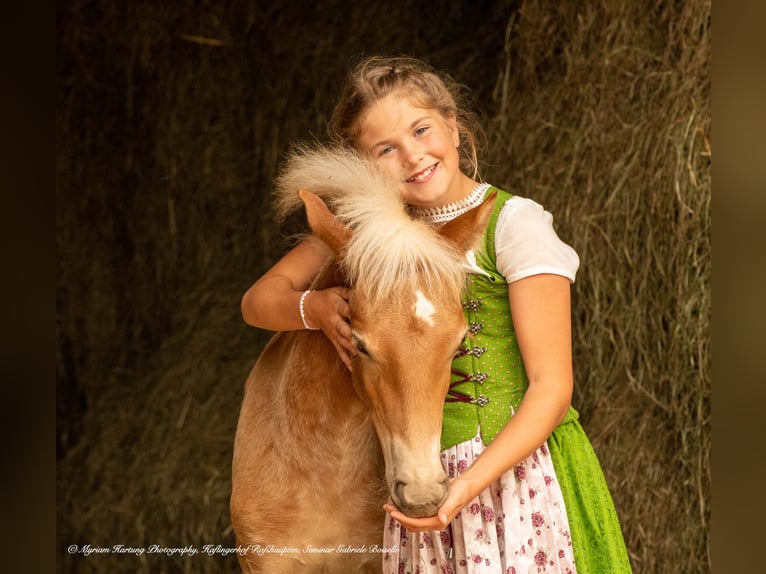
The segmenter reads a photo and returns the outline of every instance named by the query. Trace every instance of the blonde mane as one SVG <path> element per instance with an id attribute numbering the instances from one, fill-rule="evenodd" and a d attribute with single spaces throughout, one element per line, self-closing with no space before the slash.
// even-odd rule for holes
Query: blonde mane
<path id="1" fill-rule="evenodd" d="M 421 288 L 434 295 L 458 297 L 464 285 L 462 254 L 424 223 L 410 217 L 399 193 L 399 182 L 386 178 L 374 164 L 352 150 L 341 147 L 313 147 L 304 146 L 293 149 L 275 183 L 276 210 L 282 218 L 302 205 L 297 193 L 298 189 L 306 189 L 320 196 L 339 219 L 353 230 L 353 237 L 340 257 L 339 262 L 351 285 L 374 304 L 394 300 L 400 291 Z"/>

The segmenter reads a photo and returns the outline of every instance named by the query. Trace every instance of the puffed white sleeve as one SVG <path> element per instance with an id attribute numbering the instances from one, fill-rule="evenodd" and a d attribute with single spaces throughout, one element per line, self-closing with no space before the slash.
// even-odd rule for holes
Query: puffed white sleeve
<path id="1" fill-rule="evenodd" d="M 560 239 L 554 229 L 552 215 L 539 204 L 528 198 L 514 196 L 506 202 L 499 214 L 495 234 L 495 246 L 497 270 L 506 278 L 506 282 L 510 283 L 532 275 L 547 273 L 561 275 L 574 282 L 579 265 L 579 257 L 574 249 Z"/>

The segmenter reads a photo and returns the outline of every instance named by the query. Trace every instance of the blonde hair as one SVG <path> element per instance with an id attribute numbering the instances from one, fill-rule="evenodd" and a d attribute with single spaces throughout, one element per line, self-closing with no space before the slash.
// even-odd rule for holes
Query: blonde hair
<path id="1" fill-rule="evenodd" d="M 356 148 L 356 141 L 360 134 L 360 118 L 367 109 L 391 93 L 402 91 L 410 97 L 414 103 L 425 108 L 437 110 L 445 119 L 455 116 L 460 137 L 461 168 L 475 179 L 479 174 L 477 149 L 483 134 L 475 115 L 469 110 L 467 90 L 447 75 L 436 71 L 424 61 L 404 56 L 392 57 L 372 56 L 361 60 L 350 70 L 339 99 L 328 126 L 328 134 L 335 144 Z"/>

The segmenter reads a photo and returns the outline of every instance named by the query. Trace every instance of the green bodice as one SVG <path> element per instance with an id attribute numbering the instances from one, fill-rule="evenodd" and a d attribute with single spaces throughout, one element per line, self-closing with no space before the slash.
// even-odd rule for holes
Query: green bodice
<path id="1" fill-rule="evenodd" d="M 476 263 L 487 275 L 475 273 L 468 275 L 463 305 L 468 325 L 469 335 L 452 364 L 451 386 L 444 408 L 441 448 L 445 449 L 473 438 L 480 427 L 483 442 L 487 444 L 496 436 L 518 407 L 528 386 L 528 381 L 513 327 L 508 296 L 508 286 L 504 278 L 497 270 L 495 252 L 495 230 L 499 214 L 503 206 L 512 196 L 508 193 L 498 189 L 498 196 L 484 235 L 483 247 L 476 250 Z M 578 416 L 571 406 L 562 424 Z"/>

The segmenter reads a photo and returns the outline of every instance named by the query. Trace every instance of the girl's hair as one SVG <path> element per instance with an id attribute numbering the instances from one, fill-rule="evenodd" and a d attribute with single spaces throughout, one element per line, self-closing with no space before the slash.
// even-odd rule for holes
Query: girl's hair
<path id="1" fill-rule="evenodd" d="M 478 160 L 477 149 L 483 134 L 475 115 L 469 110 L 467 89 L 447 75 L 436 71 L 424 61 L 404 56 L 392 57 L 372 56 L 361 60 L 350 70 L 328 127 L 328 132 L 332 141 L 343 146 L 356 147 L 356 141 L 360 134 L 360 119 L 363 113 L 373 105 L 393 92 L 402 91 L 410 97 L 414 103 L 424 108 L 437 110 L 444 118 L 455 117 L 460 138 L 461 167 L 474 178 L 478 177 Z"/>

